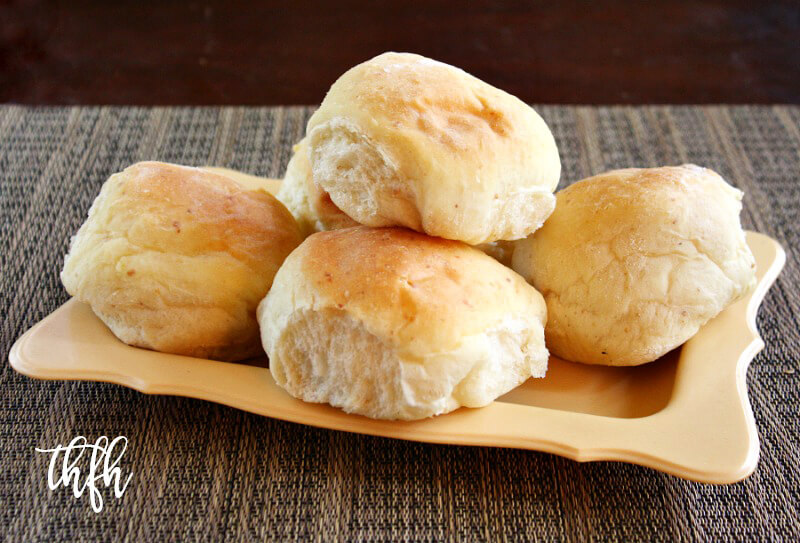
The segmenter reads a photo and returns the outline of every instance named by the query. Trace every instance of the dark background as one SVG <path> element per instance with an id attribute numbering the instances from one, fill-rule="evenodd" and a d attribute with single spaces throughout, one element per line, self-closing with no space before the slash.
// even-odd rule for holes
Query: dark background
<path id="1" fill-rule="evenodd" d="M 800 2 L 718 1 L 591 2 L 375 1 L 246 2 L 241 0 L 205 2 L 87 1 L 56 2 L 0 0 L 0 102 L 47 104 L 317 104 L 334 79 L 352 65 L 386 50 L 414 51 L 458 66 L 533 103 L 800 103 Z"/>

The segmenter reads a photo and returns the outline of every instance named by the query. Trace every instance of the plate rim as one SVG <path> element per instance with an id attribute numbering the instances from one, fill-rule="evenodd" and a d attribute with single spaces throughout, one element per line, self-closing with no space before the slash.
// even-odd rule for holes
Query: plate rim
<path id="1" fill-rule="evenodd" d="M 756 469 L 759 453 L 759 440 L 754 415 L 747 391 L 746 373 L 751 361 L 765 347 L 756 327 L 756 316 L 761 303 L 785 264 L 786 253 L 777 241 L 763 234 L 747 232 L 748 242 L 770 250 L 766 269 L 758 269 L 758 283 L 745 299 L 739 301 L 738 311 L 745 319 L 738 319 L 738 326 L 744 325 L 737 349 L 736 363 L 719 370 L 719 380 L 733 378 L 740 426 L 737 430 L 747 443 L 738 457 L 726 464 L 716 466 L 707 458 L 694 462 L 675 460 L 640 441 L 657 430 L 674 430 L 671 425 L 680 415 L 680 404 L 669 403 L 658 412 L 640 418 L 619 418 L 501 402 L 477 409 L 462 408 L 450 414 L 419 421 L 379 421 L 345 413 L 338 409 L 322 404 L 309 404 L 293 398 L 276 386 L 267 368 L 206 360 L 141 350 L 120 343 L 119 348 L 136 350 L 138 356 L 157 359 L 170 358 L 189 372 L 204 364 L 224 383 L 233 378 L 231 388 L 211 388 L 174 382 L 165 384 L 150 376 L 135 375 L 117 368 L 113 371 L 64 370 L 42 361 L 36 363 L 35 346 L 31 344 L 45 327 L 81 302 L 71 299 L 26 331 L 14 344 L 9 353 L 10 365 L 18 372 L 37 379 L 75 380 L 107 382 L 127 387 L 149 395 L 174 395 L 210 401 L 264 416 L 326 429 L 438 444 L 503 447 L 533 450 L 555 454 L 580 462 L 599 461 L 617 461 L 633 463 L 699 482 L 722 484 L 734 483 L 748 477 Z M 545 420 L 553 424 L 568 424 L 574 432 L 587 432 L 598 441 L 595 445 L 575 445 L 581 440 L 547 439 L 545 434 L 530 431 L 511 434 L 504 432 L 479 432 L 494 418 L 501 420 L 528 420 L 535 424 Z M 258 381 L 266 376 L 258 386 L 265 386 L 274 404 L 269 412 L 246 397 L 232 397 L 229 391 Z M 684 351 L 704 347 L 697 339 L 699 334 L 685 344 Z M 682 387 L 691 376 L 676 375 L 674 395 L 678 393 L 679 379 L 683 378 Z M 479 430 L 472 433 L 452 432 L 460 425 Z M 626 444 L 623 436 L 634 439 Z"/>

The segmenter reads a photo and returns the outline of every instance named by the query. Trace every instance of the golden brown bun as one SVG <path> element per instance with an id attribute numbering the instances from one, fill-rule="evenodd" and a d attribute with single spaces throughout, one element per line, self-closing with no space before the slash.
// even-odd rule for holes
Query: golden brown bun
<path id="1" fill-rule="evenodd" d="M 306 140 L 302 139 L 293 149 L 294 153 L 287 167 L 283 182 L 277 196 L 293 214 L 305 236 L 318 231 L 339 229 L 359 225 L 355 221 L 340 210 L 332 201 L 328 193 L 317 186 L 312 178 Z"/>
<path id="2" fill-rule="evenodd" d="M 552 194 L 559 180 L 560 163 L 555 142 L 545 122 L 533 109 L 516 98 L 485 83 L 457 68 L 413 54 L 386 53 L 349 70 L 334 83 L 321 106 L 308 122 L 307 139 L 314 182 L 329 194 L 334 204 L 359 223 L 370 226 L 403 226 L 435 236 L 464 241 L 473 245 L 500 240 L 521 239 L 537 229 L 552 211 L 555 199 Z"/>
<path id="3" fill-rule="evenodd" d="M 536 234 L 516 244 L 512 266 L 544 295 L 548 309 L 546 336 L 549 349 L 560 358 L 584 363 L 627 366 L 653 361 L 686 341 L 703 325 L 753 286 L 755 264 L 739 221 L 742 194 L 714 172 L 691 164 L 678 167 L 616 170 L 580 181 L 557 193 L 556 211 Z"/>
<path id="4" fill-rule="evenodd" d="M 480 407 L 532 377 L 544 377 L 548 356 L 542 332 L 546 316 L 543 298 L 518 275 L 476 249 L 459 242 L 434 238 L 399 228 L 372 229 L 364 226 L 313 234 L 292 253 L 278 273 L 273 288 L 257 310 L 264 346 L 270 358 L 270 369 L 278 384 L 291 394 L 306 401 L 328 403 L 350 412 L 383 419 L 416 419 L 448 412 L 460 406 Z"/>
<path id="5" fill-rule="evenodd" d="M 210 172 L 228 177 L 240 185 L 247 190 L 264 191 L 274 196 L 279 192 L 282 180 L 257 176 L 228 168 L 212 166 L 206 166 L 201 168 Z"/>
<path id="6" fill-rule="evenodd" d="M 84 223 L 73 240 L 60 278 L 69 293 L 89 305 L 119 338 L 128 344 L 170 353 L 224 360 L 242 359 L 261 353 L 255 310 L 259 301 L 265 296 L 282 261 L 302 241 L 296 223 L 285 207 L 267 192 L 246 190 L 228 178 L 201 169 L 154 162 L 141 162 L 113 176 L 104 184 Z"/>

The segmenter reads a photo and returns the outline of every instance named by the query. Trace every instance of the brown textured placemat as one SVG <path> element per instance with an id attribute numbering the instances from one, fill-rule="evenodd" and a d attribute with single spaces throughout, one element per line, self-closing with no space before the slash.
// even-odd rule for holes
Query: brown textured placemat
<path id="1" fill-rule="evenodd" d="M 280 176 L 288 160 L 292 143 L 300 138 L 311 108 L 30 108 L 0 106 L 0 305 L 3 366 L 0 375 L 0 535 L 17 541 L 100 540 L 346 540 L 642 539 L 646 540 L 797 539 L 800 535 L 799 493 L 800 309 L 797 256 L 800 225 L 800 107 L 539 107 L 557 138 L 563 162 L 562 184 L 611 168 L 693 162 L 711 167 L 745 192 L 744 226 L 777 238 L 788 252 L 787 267 L 765 299 L 757 322 L 767 347 L 751 364 L 747 383 L 761 440 L 761 461 L 755 473 L 743 483 L 719 487 L 688 482 L 638 466 L 612 463 L 580 464 L 551 455 L 513 450 L 440 446 L 341 433 L 276 421 L 192 399 L 146 396 L 118 386 L 96 383 L 34 381 L 15 373 L 7 363 L 8 349 L 18 336 L 68 298 L 57 277 L 67 245 L 106 176 L 138 160 L 155 159 L 192 165 L 215 164 L 267 176 Z M 131 441 L 123 463 L 135 476 L 121 501 L 110 499 L 98 515 L 63 490 L 49 491 L 46 484 L 48 458 L 33 449 L 67 442 L 76 436 L 125 435 Z"/>

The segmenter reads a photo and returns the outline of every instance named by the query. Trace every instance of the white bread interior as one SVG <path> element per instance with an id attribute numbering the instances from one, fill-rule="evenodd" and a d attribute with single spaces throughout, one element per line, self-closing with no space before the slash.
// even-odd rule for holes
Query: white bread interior
<path id="1" fill-rule="evenodd" d="M 358 224 L 335 205 L 331 200 L 330 196 L 315 183 L 312 177 L 307 144 L 305 138 L 294 146 L 292 158 L 290 160 L 277 196 L 292 213 L 300 227 L 304 237 L 316 232 L 354 226 Z"/>
<path id="2" fill-rule="evenodd" d="M 316 232 L 357 226 L 359 224 L 343 212 L 333 203 L 329 195 L 314 182 L 310 167 L 307 142 L 304 138 L 293 147 L 293 155 L 287 167 L 283 181 L 278 185 L 278 189 L 275 193 L 278 198 L 292 213 L 301 229 L 304 237 Z M 514 242 L 502 240 L 480 244 L 475 247 L 510 268 Z"/>

